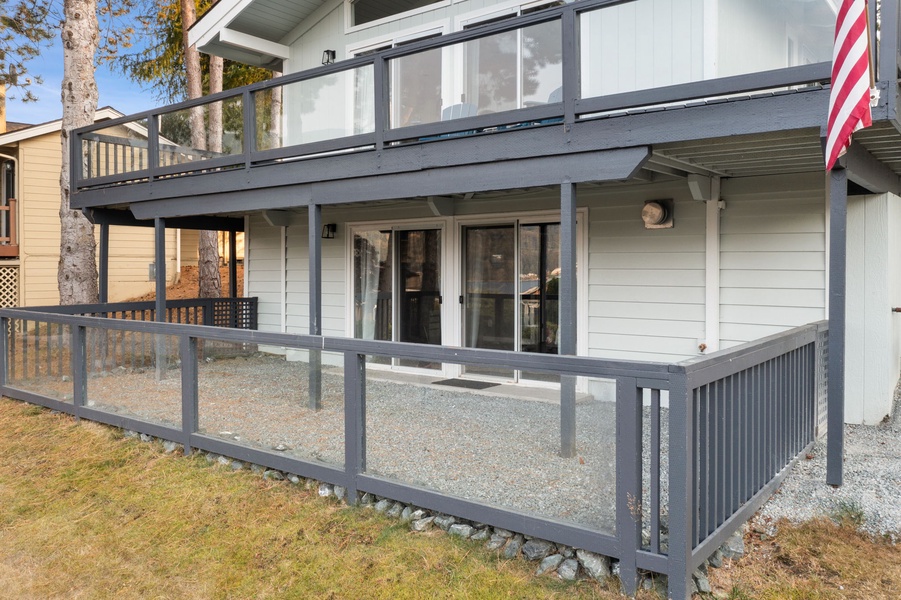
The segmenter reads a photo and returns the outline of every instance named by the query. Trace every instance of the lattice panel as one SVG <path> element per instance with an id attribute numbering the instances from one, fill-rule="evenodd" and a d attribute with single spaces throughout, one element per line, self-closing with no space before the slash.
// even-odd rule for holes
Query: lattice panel
<path id="1" fill-rule="evenodd" d="M 0 308 L 9 308 L 18 306 L 19 294 L 19 268 L 16 266 L 5 266 L 0 268 Z"/>

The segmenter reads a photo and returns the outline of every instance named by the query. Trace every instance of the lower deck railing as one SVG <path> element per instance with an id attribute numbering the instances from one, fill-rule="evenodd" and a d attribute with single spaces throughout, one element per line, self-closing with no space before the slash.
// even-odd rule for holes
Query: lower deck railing
<path id="1" fill-rule="evenodd" d="M 635 592 L 640 569 L 668 575 L 671 598 L 687 598 L 692 571 L 752 514 L 780 482 L 792 461 L 812 443 L 823 370 L 818 368 L 826 324 L 814 324 L 702 358 L 675 364 L 608 360 L 288 334 L 149 321 L 2 309 L 0 318 L 0 392 L 6 396 L 181 443 L 187 452 L 197 448 L 341 486 L 352 503 L 364 492 L 618 558 L 624 591 Z M 582 397 L 575 403 L 576 457 L 560 457 L 559 433 L 570 405 L 548 388 L 540 401 L 513 388 L 491 394 L 409 379 L 374 365 L 387 357 L 407 366 L 451 364 L 516 369 L 558 377 L 563 383 L 604 381 L 617 387 L 614 402 Z M 91 358 L 89 340 L 95 336 L 119 341 L 139 334 L 159 341 L 139 348 L 121 343 L 100 362 Z M 306 401 L 314 384 L 322 398 L 315 405 Z"/>

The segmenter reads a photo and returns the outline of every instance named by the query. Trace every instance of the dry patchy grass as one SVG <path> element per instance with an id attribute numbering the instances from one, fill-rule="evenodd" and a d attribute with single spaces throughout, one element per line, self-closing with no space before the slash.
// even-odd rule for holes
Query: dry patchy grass
<path id="1" fill-rule="evenodd" d="M 853 519 L 845 519 L 838 523 L 827 519 L 817 519 L 796 526 L 784 521 L 777 522 L 777 534 L 773 539 L 752 531 L 746 537 L 747 555 L 739 561 L 727 564 L 726 568 L 711 570 L 711 583 L 715 592 L 734 600 L 754 599 L 765 600 L 821 600 L 842 599 L 893 600 L 901 597 L 901 547 L 885 539 L 874 537 L 860 531 Z"/>
<path id="2" fill-rule="evenodd" d="M 475 543 L 453 539 L 443 533 L 413 534 L 407 527 L 367 510 L 350 508 L 284 482 L 269 482 L 247 471 L 236 472 L 209 465 L 205 459 L 163 454 L 158 446 L 124 438 L 120 431 L 2 398 L 0 408 L 0 594 L 5 598 L 309 598 L 616 598 L 618 594 L 586 581 L 568 585 L 551 577 L 533 577 L 535 564 L 520 560 L 506 561 Z"/>

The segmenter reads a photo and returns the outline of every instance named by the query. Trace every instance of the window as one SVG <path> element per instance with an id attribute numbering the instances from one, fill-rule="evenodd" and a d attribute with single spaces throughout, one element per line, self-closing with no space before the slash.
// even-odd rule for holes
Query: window
<path id="1" fill-rule="evenodd" d="M 355 26 L 368 23 L 445 1 L 443 0 L 351 0 L 350 5 L 350 25 Z"/>

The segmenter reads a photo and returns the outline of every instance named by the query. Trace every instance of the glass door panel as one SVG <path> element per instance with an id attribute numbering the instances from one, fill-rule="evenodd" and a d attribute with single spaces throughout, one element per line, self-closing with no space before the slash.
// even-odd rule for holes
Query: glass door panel
<path id="1" fill-rule="evenodd" d="M 355 233 L 353 241 L 354 249 L 353 263 L 354 275 L 354 336 L 360 339 L 389 341 L 393 339 L 393 240 L 392 232 L 374 230 Z M 385 357 L 371 357 L 371 362 L 382 363 L 391 362 Z"/>
<path id="2" fill-rule="evenodd" d="M 436 229 L 426 230 L 397 231 L 398 287 L 398 310 L 397 319 L 398 341 L 406 342 L 441 345 L 441 278 L 440 265 L 441 231 Z M 420 361 L 400 359 L 399 365 L 423 368 L 441 368 L 438 364 Z"/>
<path id="3" fill-rule="evenodd" d="M 464 228 L 464 347 L 509 350 L 516 349 L 516 303 L 518 292 L 515 287 L 516 275 L 516 231 L 513 225 L 470 227 Z M 489 367 L 467 366 L 466 373 L 512 377 L 512 370 Z"/>
<path id="4" fill-rule="evenodd" d="M 560 257 L 560 225 L 556 223 L 520 225 L 520 332 L 520 351 L 527 352 L 554 354 L 558 353 L 559 293 L 559 280 L 561 272 Z M 539 373 L 521 372 L 522 379 L 559 382 L 558 376 Z"/>

